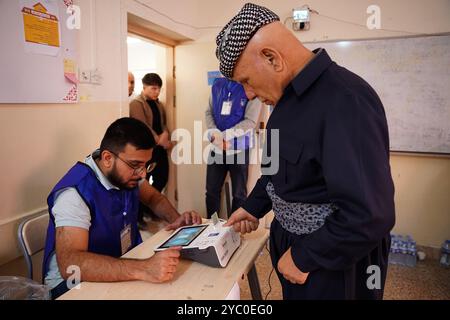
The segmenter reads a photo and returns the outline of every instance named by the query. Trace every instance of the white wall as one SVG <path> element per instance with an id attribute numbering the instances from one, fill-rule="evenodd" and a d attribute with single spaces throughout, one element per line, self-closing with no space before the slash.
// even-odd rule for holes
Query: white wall
<path id="1" fill-rule="evenodd" d="M 311 30 L 297 33 L 299 39 L 303 41 L 317 41 L 343 39 L 352 39 L 384 37 L 406 35 L 407 33 L 378 30 L 369 30 L 365 27 L 368 15 L 366 11 L 368 6 L 374 4 L 379 6 L 381 10 L 381 29 L 403 30 L 413 33 L 436 33 L 449 31 L 450 25 L 449 13 L 450 9 L 450 0 L 434 0 L 430 1 L 420 0 L 379 0 L 375 1 L 369 0 L 311 0 L 307 1 L 285 0 L 281 1 L 271 0 L 254 1 L 236 0 L 221 1 L 217 0 L 198 0 L 201 13 L 197 24 L 204 26 L 224 25 L 247 1 L 266 6 L 278 14 L 283 22 L 291 13 L 292 9 L 307 4 L 322 15 L 311 14 Z M 218 29 L 202 30 L 197 40 L 204 41 L 213 41 Z M 331 19 L 324 16 L 349 21 L 363 26 L 352 25 Z"/>
<path id="2" fill-rule="evenodd" d="M 120 0 L 124 12 L 127 12 L 144 19 L 167 30 L 177 33 L 187 38 L 194 39 L 198 38 L 198 30 L 192 27 L 198 23 L 198 0 L 183 0 L 185 1 L 173 0 L 156 1 L 146 0 Z M 183 23 L 177 23 L 176 21 L 181 22 Z"/>

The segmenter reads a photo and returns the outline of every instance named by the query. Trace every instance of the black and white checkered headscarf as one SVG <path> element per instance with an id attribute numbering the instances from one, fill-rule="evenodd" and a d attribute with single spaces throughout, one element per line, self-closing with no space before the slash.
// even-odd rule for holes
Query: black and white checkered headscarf
<path id="1" fill-rule="evenodd" d="M 218 35 L 216 39 L 217 48 L 216 49 L 216 55 L 220 63 L 220 72 L 227 78 L 232 78 L 234 67 L 239 57 L 252 37 L 262 26 L 280 20 L 276 14 L 267 8 L 250 3 L 246 3 L 242 8 L 230 21 L 222 30 Z"/>

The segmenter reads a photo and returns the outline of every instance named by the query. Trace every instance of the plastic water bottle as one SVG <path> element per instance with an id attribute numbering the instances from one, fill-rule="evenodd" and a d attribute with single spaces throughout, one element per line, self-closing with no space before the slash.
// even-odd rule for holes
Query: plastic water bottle
<path id="1" fill-rule="evenodd" d="M 391 237 L 391 246 L 389 256 L 389 263 L 394 264 L 398 264 L 399 261 L 398 256 L 399 251 L 398 236 L 394 234 L 392 234 Z"/>
<path id="2" fill-rule="evenodd" d="M 450 240 L 446 240 L 442 245 L 441 252 L 440 264 L 445 267 L 447 268 L 450 267 Z"/>
<path id="3" fill-rule="evenodd" d="M 400 260 L 399 264 L 404 266 L 407 265 L 408 247 L 408 243 L 407 239 L 402 237 L 402 239 L 400 243 Z"/>
<path id="4" fill-rule="evenodd" d="M 391 234 L 391 247 L 389 255 L 389 263 L 399 265 L 407 266 L 412 267 L 416 266 L 417 260 L 417 248 L 416 243 L 410 235 L 405 236 L 393 234 Z"/>
<path id="5" fill-rule="evenodd" d="M 402 263 L 402 251 L 403 239 L 401 235 L 398 235 L 397 240 L 396 260 L 396 264 L 401 265 Z"/>
<path id="6" fill-rule="evenodd" d="M 400 235 L 394 235 L 392 243 L 392 264 L 401 265 L 404 263 L 404 260 L 402 252 L 403 241 L 403 237 Z"/>
<path id="7" fill-rule="evenodd" d="M 414 267 L 416 266 L 417 258 L 417 252 L 416 243 L 412 238 L 411 236 L 407 236 L 407 248 L 406 265 L 410 267 Z"/>

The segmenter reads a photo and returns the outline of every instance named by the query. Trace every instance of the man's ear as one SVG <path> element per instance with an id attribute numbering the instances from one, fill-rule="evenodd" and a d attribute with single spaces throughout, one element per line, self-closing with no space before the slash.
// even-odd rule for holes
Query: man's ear
<path id="1" fill-rule="evenodd" d="M 283 67 L 282 58 L 278 51 L 275 50 L 271 48 L 264 48 L 261 50 L 261 54 L 266 63 L 270 65 L 274 70 L 274 71 L 278 72 L 283 70 Z"/>
<path id="2" fill-rule="evenodd" d="M 110 168 L 112 167 L 113 163 L 113 156 L 111 152 L 107 150 L 103 150 L 101 153 L 100 158 L 102 161 L 104 166 L 109 169 Z"/>

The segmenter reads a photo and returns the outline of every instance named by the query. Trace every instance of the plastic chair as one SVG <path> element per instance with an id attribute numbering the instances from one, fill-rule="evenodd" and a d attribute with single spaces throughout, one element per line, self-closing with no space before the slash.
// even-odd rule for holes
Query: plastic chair
<path id="1" fill-rule="evenodd" d="M 40 251 L 44 249 L 45 245 L 47 226 L 48 228 L 49 215 L 46 210 L 44 214 L 27 219 L 20 224 L 18 230 L 18 239 L 28 270 L 27 274 L 28 278 L 33 279 L 33 269 L 32 256 Z"/>

